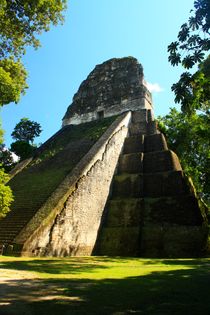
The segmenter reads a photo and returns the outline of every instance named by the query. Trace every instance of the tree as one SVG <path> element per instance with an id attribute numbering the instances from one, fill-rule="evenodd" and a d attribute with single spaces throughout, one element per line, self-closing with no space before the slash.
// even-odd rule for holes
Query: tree
<path id="1" fill-rule="evenodd" d="M 11 102 L 18 102 L 20 98 L 21 93 L 24 93 L 27 86 L 26 80 L 27 76 L 27 73 L 21 61 L 21 57 L 26 51 L 26 47 L 30 46 L 37 48 L 41 45 L 37 37 L 44 31 L 49 31 L 51 24 L 56 25 L 63 22 L 63 17 L 62 13 L 66 7 L 66 0 L 1 0 L 0 7 L 0 106 L 5 105 Z"/>
<path id="2" fill-rule="evenodd" d="M 6 185 L 7 181 L 9 180 L 9 176 L 6 174 L 2 168 L 0 168 L 0 218 L 4 217 L 6 214 L 10 209 L 10 205 L 13 200 L 13 197 L 12 192 L 9 186 Z"/>
<path id="3" fill-rule="evenodd" d="M 25 141 L 22 141 L 18 140 L 12 143 L 11 142 L 11 146 L 10 150 L 16 154 L 20 159 L 20 161 L 21 161 L 28 158 L 32 156 L 36 149 L 36 146 L 32 145 L 29 143 Z"/>
<path id="4" fill-rule="evenodd" d="M 27 118 L 22 118 L 19 123 L 15 126 L 14 130 L 11 135 L 15 140 L 21 141 L 29 143 L 33 143 L 34 139 L 34 138 L 39 136 L 42 130 L 40 124 L 34 121 L 32 121 Z"/>
<path id="5" fill-rule="evenodd" d="M 159 127 L 164 134 L 166 135 L 169 147 L 177 153 L 180 159 L 183 168 L 186 174 L 192 178 L 197 191 L 204 200 L 210 205 L 210 131 L 209 127 L 210 123 L 210 117 L 202 113 L 194 113 L 190 115 L 186 115 L 182 112 L 178 112 L 175 108 L 172 108 L 169 114 L 163 117 L 159 117 Z"/>
<path id="6" fill-rule="evenodd" d="M 7 58 L 12 55 L 17 57 L 22 56 L 25 52 L 25 47 L 30 46 L 36 48 L 41 45 L 37 36 L 39 35 L 44 31 L 49 31 L 51 24 L 56 25 L 61 22 L 63 22 L 63 17 L 62 13 L 66 6 L 66 0 L 1 0 L 0 11 L 0 58 Z"/>
<path id="7" fill-rule="evenodd" d="M 11 188 L 8 186 L 6 184 L 9 179 L 9 177 L 5 172 L 1 164 L 0 165 L 0 218 L 1 218 L 6 215 L 6 214 L 9 210 L 10 205 L 13 200 L 13 196 Z M 3 141 L 3 132 L 1 127 L 0 129 L 0 145 L 2 145 Z"/>
<path id="8" fill-rule="evenodd" d="M 27 73 L 20 61 L 15 62 L 14 59 L 3 59 L 1 60 L 0 61 L 0 106 L 6 105 L 7 104 L 11 102 L 15 102 L 16 103 L 19 101 L 21 93 L 24 94 L 27 87 L 26 81 Z"/>
<path id="9" fill-rule="evenodd" d="M 168 46 L 169 58 L 170 63 L 174 66 L 181 64 L 185 69 L 189 69 L 201 63 L 206 56 L 206 54 L 210 49 L 210 0 L 194 0 L 194 9 L 190 12 L 193 14 L 189 17 L 188 22 L 183 24 L 178 34 L 178 39 Z M 209 76 L 206 76 L 201 66 L 198 71 L 193 74 L 187 71 L 182 74 L 179 81 L 171 86 L 175 94 L 175 103 L 181 103 L 181 107 L 184 112 L 190 113 L 197 109 L 205 110 L 209 110 L 209 93 L 205 94 L 205 88 L 210 82 Z"/>
<path id="10" fill-rule="evenodd" d="M 19 123 L 15 126 L 14 130 L 11 135 L 12 135 L 13 139 L 17 140 L 11 144 L 11 151 L 15 153 L 16 155 L 20 157 L 20 160 L 23 160 L 27 158 L 32 156 L 36 148 L 37 147 L 33 144 L 34 138 L 39 136 L 42 130 L 40 124 L 34 121 L 32 121 L 27 118 L 22 118 Z"/>
<path id="11" fill-rule="evenodd" d="M 6 172 L 8 172 L 14 167 L 16 163 L 14 161 L 12 153 L 10 150 L 8 150 L 4 144 L 0 144 L 0 163 L 3 167 Z"/>

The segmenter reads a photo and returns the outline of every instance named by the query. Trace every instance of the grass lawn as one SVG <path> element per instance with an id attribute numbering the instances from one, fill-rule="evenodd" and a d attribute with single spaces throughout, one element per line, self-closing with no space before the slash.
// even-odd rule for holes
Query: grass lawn
<path id="1" fill-rule="evenodd" d="M 172 315 L 210 315 L 210 258 L 198 259 L 149 259 L 101 257 L 53 258 L 20 258 L 0 256 L 0 314 L 9 315 L 18 314 L 23 315 L 104 314 L 113 314 L 118 315 L 123 314 Z"/>

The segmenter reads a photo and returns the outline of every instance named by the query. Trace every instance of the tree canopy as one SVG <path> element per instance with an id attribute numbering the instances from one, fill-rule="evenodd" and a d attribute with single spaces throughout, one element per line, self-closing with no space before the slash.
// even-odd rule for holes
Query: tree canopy
<path id="1" fill-rule="evenodd" d="M 9 210 L 10 210 L 9 207 L 12 201 L 13 201 L 13 197 L 12 192 L 9 186 L 5 185 L 9 179 L 9 177 L 4 171 L 1 167 L 0 169 L 0 218 L 4 217 Z"/>
<path id="2" fill-rule="evenodd" d="M 205 110 L 209 110 L 209 92 L 206 93 L 205 89 L 210 83 L 210 77 L 204 74 L 201 62 L 205 59 L 210 48 L 210 0 L 194 0 L 194 8 L 191 12 L 191 15 L 186 23 L 183 24 L 178 34 L 178 38 L 168 46 L 169 58 L 170 63 L 174 66 L 181 64 L 187 70 L 192 68 L 197 65 L 201 65 L 199 69 L 193 74 L 187 71 L 182 74 L 178 82 L 172 85 L 172 89 L 175 94 L 175 102 L 180 103 L 184 112 L 191 112 L 197 109 Z"/>
<path id="3" fill-rule="evenodd" d="M 51 25 L 56 25 L 63 22 L 63 12 L 66 7 L 67 0 L 1 0 L 0 5 L 0 107 L 11 102 L 18 102 L 20 98 L 21 93 L 24 93 L 27 86 L 26 80 L 27 76 L 27 73 L 21 61 L 22 54 L 25 54 L 27 46 L 37 48 L 41 45 L 38 36 L 44 31 L 48 31 Z"/>
<path id="4" fill-rule="evenodd" d="M 15 163 L 13 159 L 13 156 L 11 151 L 7 149 L 5 145 L 4 144 L 0 144 L 0 163 L 3 167 L 6 172 L 8 172 L 14 167 Z"/>
<path id="5" fill-rule="evenodd" d="M 32 121 L 27 118 L 22 118 L 19 123 L 15 126 L 14 130 L 11 135 L 14 140 L 23 141 L 29 143 L 33 143 L 34 139 L 34 138 L 39 136 L 42 130 L 40 124 L 34 121 Z"/>
<path id="6" fill-rule="evenodd" d="M 17 103 L 19 101 L 21 93 L 23 94 L 24 93 L 27 86 L 26 81 L 27 73 L 24 67 L 20 61 L 14 61 L 14 59 L 3 59 L 1 60 L 0 61 L 0 106 L 2 106 L 11 103 L 9 102 L 13 102 Z"/>
<path id="7" fill-rule="evenodd" d="M 20 160 L 23 160 L 33 155 L 34 151 L 35 151 L 36 147 L 33 143 L 35 138 L 39 136 L 42 130 L 40 124 L 34 121 L 32 121 L 27 118 L 22 118 L 18 124 L 17 123 L 11 135 L 14 140 L 17 140 L 11 144 L 11 151 L 15 153 L 16 155 L 20 157 Z"/>
<path id="8" fill-rule="evenodd" d="M 5 172 L 3 168 L 1 162 L 0 164 L 0 218 L 1 218 L 6 215 L 6 213 L 10 210 L 9 207 L 11 203 L 13 200 L 13 196 L 11 188 L 8 186 L 6 184 L 9 179 L 9 177 Z M 2 146 L 3 140 L 3 132 L 0 124 L 0 146 Z"/>
<path id="9" fill-rule="evenodd" d="M 36 48 L 41 44 L 37 36 L 43 32 L 49 30 L 51 24 L 56 25 L 60 22 L 63 22 L 63 17 L 62 13 L 66 6 L 66 0 L 1 0 L 0 11 L 0 58 L 7 58 L 12 55 L 18 57 L 25 53 L 25 48 L 28 46 L 32 46 Z"/>

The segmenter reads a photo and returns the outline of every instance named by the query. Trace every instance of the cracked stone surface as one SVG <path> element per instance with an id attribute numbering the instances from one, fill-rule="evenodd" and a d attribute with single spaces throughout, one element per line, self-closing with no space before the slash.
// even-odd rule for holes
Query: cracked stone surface
<path id="1" fill-rule="evenodd" d="M 63 120 L 63 125 L 69 124 L 75 124 L 92 120 L 120 113 L 129 109 L 137 110 L 146 107 L 146 98 L 151 104 L 151 96 L 144 83 L 143 67 L 139 63 L 136 58 L 130 57 L 126 57 L 124 58 L 114 58 L 96 66 L 92 72 L 88 75 L 87 79 L 83 81 L 79 88 L 77 93 L 74 95 L 72 104 L 68 108 Z"/>

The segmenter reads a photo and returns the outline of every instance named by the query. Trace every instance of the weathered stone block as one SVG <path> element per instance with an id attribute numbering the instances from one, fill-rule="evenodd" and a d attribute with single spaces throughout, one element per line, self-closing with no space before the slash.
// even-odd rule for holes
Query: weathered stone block
<path id="1" fill-rule="evenodd" d="M 137 136 L 132 136 L 125 139 L 124 147 L 123 151 L 125 154 L 139 152 L 143 152 L 144 150 L 144 135 L 135 135 Z"/>
<path id="2" fill-rule="evenodd" d="M 141 238 L 139 246 L 140 250 L 140 256 L 145 257 L 163 257 L 164 244 L 163 243 L 163 231 L 161 225 L 148 224 L 147 225 L 142 227 L 141 232 Z"/>
<path id="3" fill-rule="evenodd" d="M 125 227 L 140 226 L 140 224 L 142 224 L 143 215 L 144 203 L 143 199 L 134 199 L 128 198 L 130 199 L 123 199 L 117 200 L 119 199 L 111 200 L 109 201 L 106 207 L 106 215 L 104 221 L 104 227 Z"/>
<path id="4" fill-rule="evenodd" d="M 160 173 L 148 174 L 144 174 L 144 196 L 147 197 L 152 197 L 171 196 L 180 195 L 186 193 L 187 191 L 187 185 L 184 179 L 183 173 L 180 171 L 172 171 L 170 172 Z"/>
<path id="5" fill-rule="evenodd" d="M 192 226 L 201 225 L 205 222 L 205 218 L 203 217 L 198 205 L 198 201 L 193 195 L 189 195 L 165 197 L 155 198 L 144 198 L 144 222 L 147 222 L 161 224 L 166 223 L 180 225 Z"/>
<path id="6" fill-rule="evenodd" d="M 153 121 L 154 121 L 154 115 L 153 110 L 149 109 L 148 108 L 147 115 L 148 119 L 147 117 L 148 121 L 148 122 Z"/>
<path id="7" fill-rule="evenodd" d="M 208 234 L 208 229 L 204 226 L 186 226 L 170 226 L 166 228 L 165 227 L 163 240 L 164 242 L 164 256 L 171 257 L 197 257 L 201 256 L 205 253 Z"/>
<path id="8" fill-rule="evenodd" d="M 123 197 L 124 198 L 130 197 L 131 198 L 139 198 L 143 196 L 143 175 L 137 174 L 124 174 L 122 175 L 118 175 L 114 177 L 112 193 L 112 198 L 116 197 L 117 198 Z"/>
<path id="9" fill-rule="evenodd" d="M 157 125 L 156 121 L 149 121 L 147 125 L 147 134 L 150 135 L 158 133 Z"/>
<path id="10" fill-rule="evenodd" d="M 142 229 L 141 255 L 145 257 L 195 257 L 201 255 L 205 248 L 207 234 L 207 229 L 202 227 L 192 226 L 181 226 L 162 224 L 146 224 Z"/>
<path id="11" fill-rule="evenodd" d="M 143 153 L 133 153 L 129 154 L 124 154 L 120 156 L 118 170 L 121 173 L 142 173 L 143 169 Z"/>
<path id="12" fill-rule="evenodd" d="M 147 134 L 147 122 L 143 122 L 139 123 L 132 123 L 129 128 L 129 133 L 132 137 L 134 135 Z"/>
<path id="13" fill-rule="evenodd" d="M 148 118 L 147 119 L 148 114 L 148 110 L 146 109 L 141 109 L 143 110 L 136 111 L 132 113 L 132 123 L 136 124 L 135 123 L 147 122 Z"/>
<path id="14" fill-rule="evenodd" d="M 143 168 L 145 173 L 149 173 L 162 172 L 176 170 L 182 170 L 182 169 L 177 156 L 174 152 L 173 152 L 169 150 L 165 151 L 158 151 L 146 153 L 144 154 L 143 163 Z"/>
<path id="15" fill-rule="evenodd" d="M 167 144 L 164 135 L 161 133 L 157 134 L 149 135 L 145 135 L 144 140 L 144 152 L 150 152 L 155 151 L 168 150 Z"/>
<path id="16" fill-rule="evenodd" d="M 119 227 L 111 228 L 105 227 L 101 232 L 100 239 L 97 245 L 97 249 L 95 253 L 95 254 L 99 255 L 118 256 L 138 256 L 139 254 L 139 233 L 140 231 L 138 227 Z"/>

